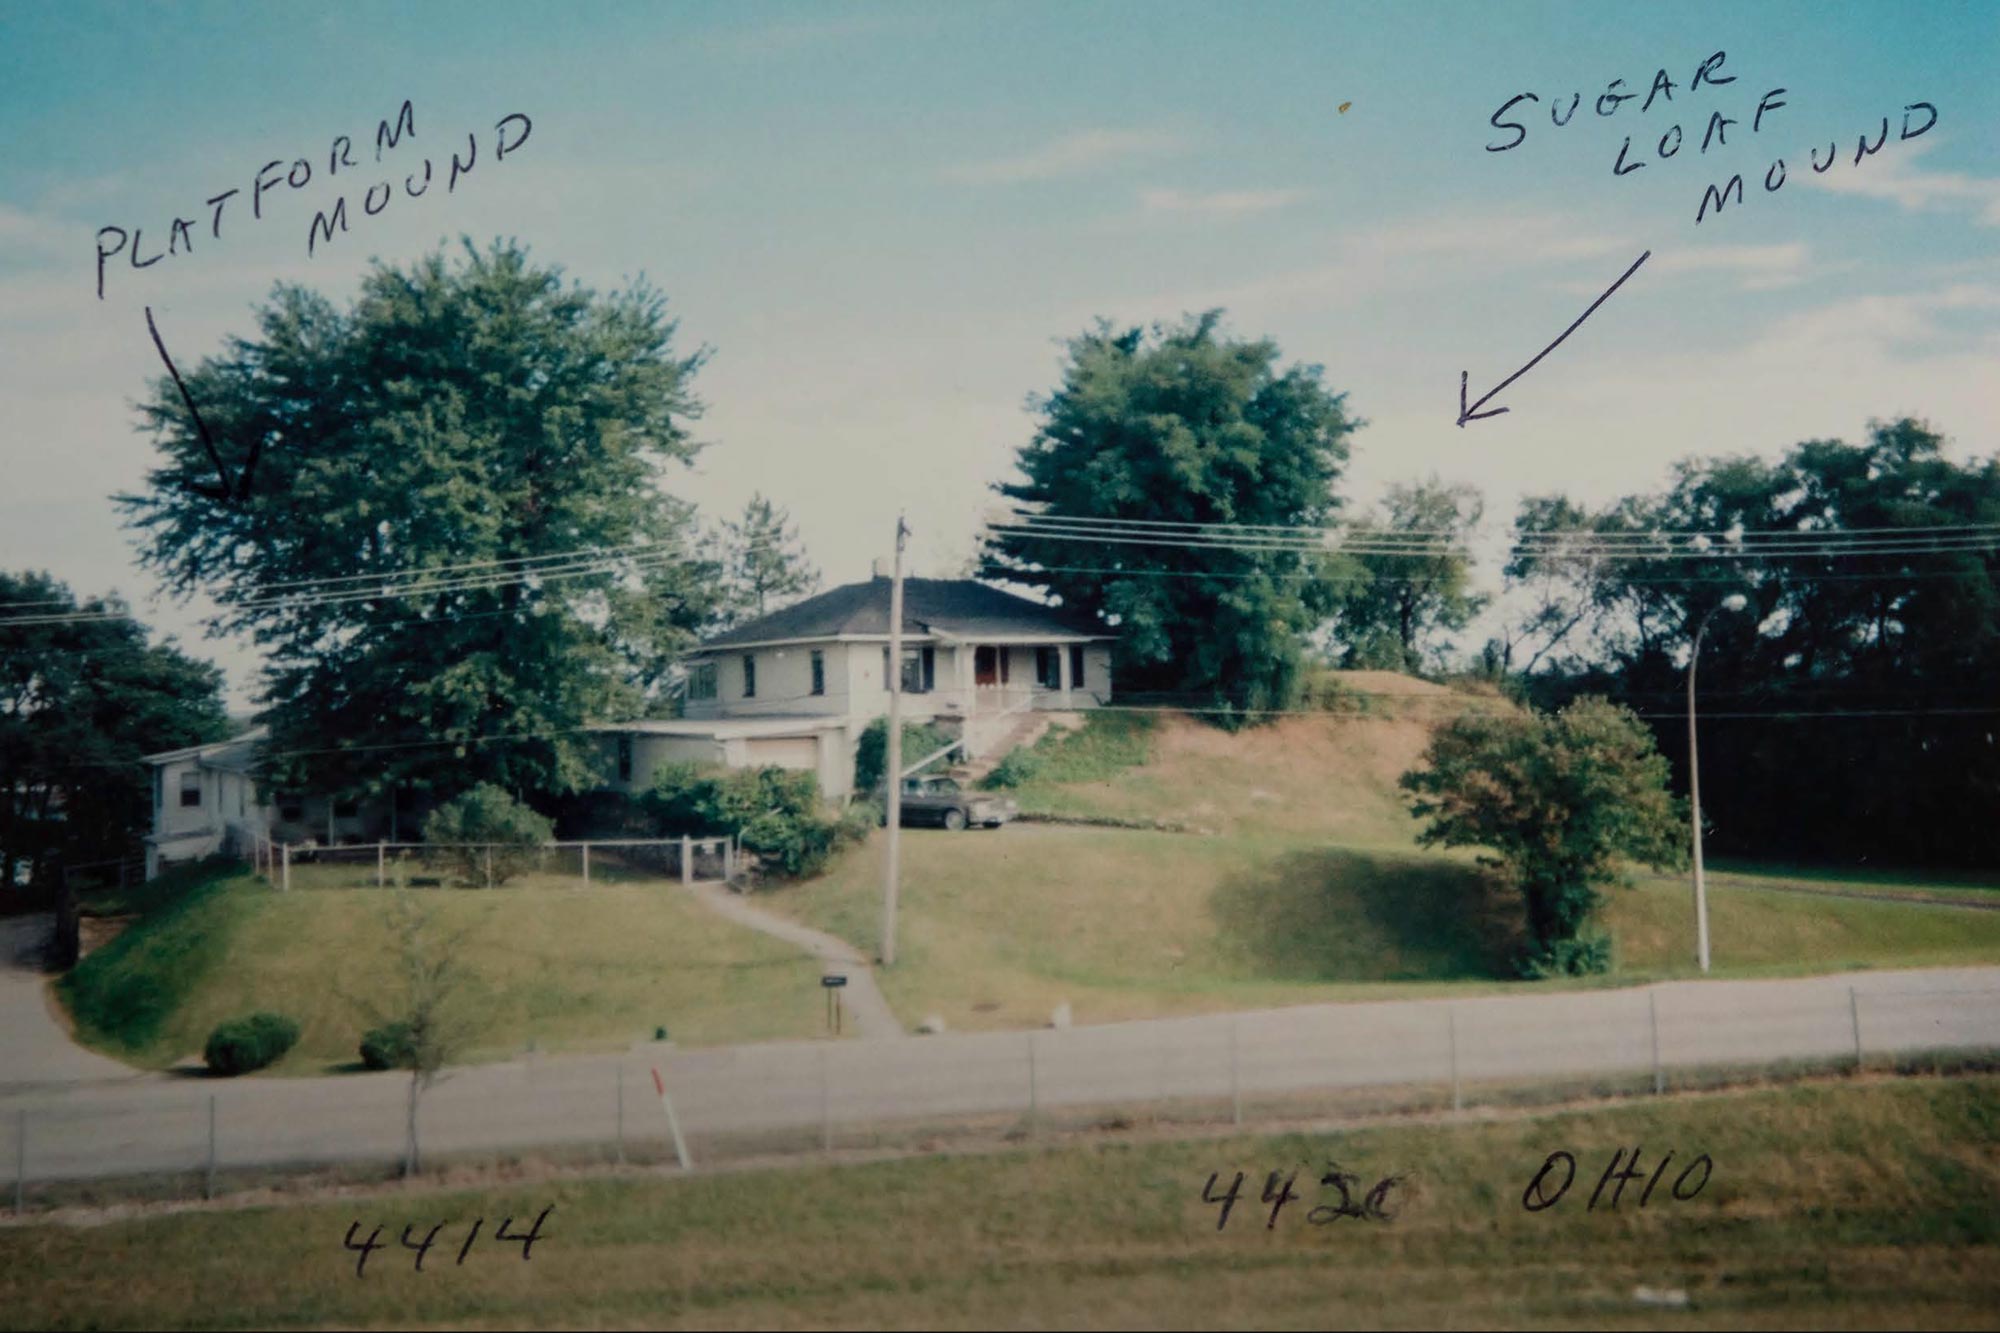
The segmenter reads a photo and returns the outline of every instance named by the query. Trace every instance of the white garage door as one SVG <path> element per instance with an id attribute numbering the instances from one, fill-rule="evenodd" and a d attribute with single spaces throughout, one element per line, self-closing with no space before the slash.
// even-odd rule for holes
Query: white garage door
<path id="1" fill-rule="evenodd" d="M 813 737 L 749 739 L 746 743 L 746 755 L 748 767 L 774 766 L 789 769 L 816 770 L 818 763 L 818 739 Z"/>

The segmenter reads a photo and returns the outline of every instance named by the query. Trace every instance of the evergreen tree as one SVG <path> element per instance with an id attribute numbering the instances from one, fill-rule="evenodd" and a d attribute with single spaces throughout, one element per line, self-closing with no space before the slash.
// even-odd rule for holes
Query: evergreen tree
<path id="1" fill-rule="evenodd" d="M 740 520 L 723 523 L 724 628 L 756 618 L 818 590 L 821 575 L 806 556 L 796 528 L 788 526 L 789 514 L 758 492 L 747 504 Z"/>

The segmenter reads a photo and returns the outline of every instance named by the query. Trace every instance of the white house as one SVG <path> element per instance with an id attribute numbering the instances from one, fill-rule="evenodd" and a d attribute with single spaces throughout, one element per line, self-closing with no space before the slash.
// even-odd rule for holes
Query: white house
<path id="1" fill-rule="evenodd" d="M 645 791 L 660 764 L 688 760 L 734 767 L 774 766 L 815 771 L 824 796 L 837 800 L 851 794 L 856 744 L 870 722 L 887 714 L 890 579 L 880 578 L 831 590 L 712 638 L 689 656 L 685 717 L 597 725 L 606 788 L 627 792 Z M 958 735 L 971 758 L 1005 748 L 1020 734 L 1026 713 L 1091 709 L 1111 701 L 1110 634 L 1078 617 L 972 580 L 905 579 L 902 673 L 906 719 L 933 722 Z M 396 839 L 415 825 L 414 814 L 384 802 L 362 802 L 296 793 L 259 793 L 253 772 L 267 731 L 260 727 L 224 742 L 146 756 L 153 769 L 153 832 L 145 839 L 149 878 L 164 864 L 220 853 L 246 855 L 259 838 L 327 846 Z"/>
<path id="2" fill-rule="evenodd" d="M 888 713 L 890 579 L 879 577 L 828 591 L 709 639 L 687 658 L 688 685 L 682 719 L 604 726 L 607 768 L 614 790 L 643 791 L 660 763 L 682 760 L 814 770 L 826 797 L 849 795 L 857 740 L 871 721 Z M 937 723 L 961 736 L 968 756 L 977 757 L 1010 743 L 1025 712 L 1093 709 L 1111 701 L 1111 634 L 1083 618 L 972 580 L 905 579 L 902 677 L 905 719 Z"/>
<path id="3" fill-rule="evenodd" d="M 395 815 L 385 804 L 289 793 L 260 794 L 253 772 L 268 731 L 258 726 L 230 740 L 145 756 L 152 769 L 153 830 L 145 840 L 148 879 L 157 874 L 163 865 L 219 853 L 248 856 L 257 839 L 326 845 L 395 838 Z"/>

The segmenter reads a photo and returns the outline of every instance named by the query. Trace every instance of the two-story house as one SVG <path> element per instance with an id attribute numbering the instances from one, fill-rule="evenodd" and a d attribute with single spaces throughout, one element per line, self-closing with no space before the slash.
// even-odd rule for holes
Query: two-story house
<path id="1" fill-rule="evenodd" d="M 824 796 L 838 801 L 852 793 L 855 749 L 867 725 L 888 712 L 890 579 L 877 578 L 832 590 L 715 636 L 688 657 L 684 717 L 597 725 L 605 787 L 630 793 L 646 790 L 660 764 L 689 760 L 732 767 L 774 766 L 815 771 Z M 972 580 L 905 579 L 901 670 L 905 718 L 939 724 L 961 739 L 966 756 L 977 757 L 1011 745 L 1030 712 L 1092 709 L 1111 701 L 1111 634 L 1082 618 Z M 418 811 L 301 793 L 260 793 L 253 775 L 266 732 L 260 727 L 224 742 L 152 755 L 154 822 L 146 844 L 149 876 L 164 864 L 221 852 L 247 853 L 258 839 L 327 845 L 414 836 Z"/>
<path id="2" fill-rule="evenodd" d="M 888 712 L 891 579 L 880 577 L 831 590 L 712 637 L 689 656 L 683 718 L 603 726 L 611 785 L 618 790 L 643 790 L 661 763 L 690 760 L 736 766 L 774 765 L 816 771 L 824 796 L 837 799 L 851 793 L 856 743 L 868 724 Z M 906 720 L 933 722 L 959 734 L 968 757 L 976 757 L 1009 742 L 1025 712 L 1091 709 L 1111 701 L 1111 634 L 1084 618 L 972 580 L 905 579 L 901 674 Z"/>

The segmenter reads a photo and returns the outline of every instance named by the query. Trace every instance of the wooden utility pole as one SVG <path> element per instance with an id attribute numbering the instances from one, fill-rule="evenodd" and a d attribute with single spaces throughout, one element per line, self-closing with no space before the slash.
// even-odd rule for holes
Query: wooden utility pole
<path id="1" fill-rule="evenodd" d="M 884 762 L 886 835 L 884 919 L 880 962 L 885 966 L 894 965 L 899 877 L 902 668 L 903 555 L 908 528 L 901 514 L 897 521 L 889 616 L 889 651 L 888 672 L 889 704 Z"/>

